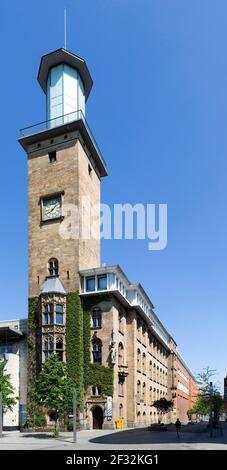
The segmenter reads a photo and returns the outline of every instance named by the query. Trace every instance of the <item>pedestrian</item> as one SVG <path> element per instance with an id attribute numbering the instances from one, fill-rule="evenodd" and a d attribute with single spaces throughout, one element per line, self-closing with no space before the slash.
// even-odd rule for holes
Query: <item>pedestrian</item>
<path id="1" fill-rule="evenodd" d="M 181 423 L 178 417 L 177 420 L 175 424 L 176 428 L 177 436 L 179 440 L 179 432 L 181 427 Z"/>

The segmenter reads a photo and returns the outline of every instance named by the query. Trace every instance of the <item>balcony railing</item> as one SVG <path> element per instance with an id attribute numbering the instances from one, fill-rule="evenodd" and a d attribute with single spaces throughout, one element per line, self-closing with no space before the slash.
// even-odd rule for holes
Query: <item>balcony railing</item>
<path id="1" fill-rule="evenodd" d="M 86 129 L 89 134 L 94 146 L 96 149 L 105 167 L 106 163 L 95 139 L 82 111 L 83 110 L 78 110 L 71 113 L 66 114 L 44 121 L 38 123 L 31 126 L 26 127 L 19 130 L 20 137 L 25 137 L 30 136 L 34 134 L 59 127 L 65 124 L 71 123 L 75 121 L 82 121 Z"/>

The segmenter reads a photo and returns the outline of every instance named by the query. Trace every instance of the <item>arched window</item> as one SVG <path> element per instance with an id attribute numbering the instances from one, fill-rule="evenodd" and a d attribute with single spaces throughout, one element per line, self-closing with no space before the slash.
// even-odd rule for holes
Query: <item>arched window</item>
<path id="1" fill-rule="evenodd" d="M 92 327 L 95 328 L 101 328 L 102 326 L 102 312 L 100 308 L 94 308 L 92 311 Z"/>
<path id="2" fill-rule="evenodd" d="M 119 417 L 123 417 L 123 405 L 122 402 L 119 406 Z"/>
<path id="3" fill-rule="evenodd" d="M 118 320 L 119 318 L 119 330 L 123 335 L 124 333 L 124 313 L 121 311 L 119 311 Z"/>
<path id="4" fill-rule="evenodd" d="M 49 261 L 49 275 L 52 276 L 58 276 L 59 274 L 59 264 L 57 259 L 55 258 L 51 258 Z"/>
<path id="5" fill-rule="evenodd" d="M 152 387 L 150 387 L 150 405 L 152 405 Z"/>
<path id="6" fill-rule="evenodd" d="M 139 317 L 137 317 L 137 330 L 139 331 L 141 326 L 141 322 Z"/>
<path id="7" fill-rule="evenodd" d="M 124 347 L 122 343 L 123 342 L 120 342 L 118 348 L 118 365 L 124 365 Z"/>
<path id="8" fill-rule="evenodd" d="M 143 353 L 142 358 L 142 371 L 145 375 L 146 373 L 146 355 L 147 354 Z"/>
<path id="9" fill-rule="evenodd" d="M 145 382 L 143 382 L 143 386 L 142 391 L 143 398 L 145 401 L 146 393 L 146 386 Z"/>
<path id="10" fill-rule="evenodd" d="M 149 364 L 149 372 L 150 378 L 152 381 L 152 371 L 153 373 L 152 365 L 152 361 L 150 361 Z"/>
<path id="11" fill-rule="evenodd" d="M 120 396 L 124 396 L 124 388 L 125 378 L 120 376 L 119 375 L 118 382 L 118 395 Z"/>
<path id="12" fill-rule="evenodd" d="M 138 399 L 140 397 L 141 391 L 141 383 L 139 379 L 137 382 L 137 395 L 139 396 Z"/>
<path id="13" fill-rule="evenodd" d="M 59 360 L 63 361 L 63 339 L 62 337 L 58 337 L 56 340 L 56 353 L 58 354 L 59 358 Z"/>
<path id="14" fill-rule="evenodd" d="M 137 369 L 140 370 L 141 368 L 141 353 L 140 349 L 137 349 Z"/>
<path id="15" fill-rule="evenodd" d="M 146 327 L 144 323 L 142 326 L 142 331 L 143 337 L 145 337 L 146 331 Z"/>
<path id="16" fill-rule="evenodd" d="M 54 340 L 52 336 L 51 336 L 44 338 L 44 354 L 45 360 L 48 359 L 49 355 L 54 352 Z"/>
<path id="17" fill-rule="evenodd" d="M 98 338 L 94 338 L 92 341 L 92 346 L 93 362 L 96 363 L 101 364 L 102 362 L 102 341 Z"/>

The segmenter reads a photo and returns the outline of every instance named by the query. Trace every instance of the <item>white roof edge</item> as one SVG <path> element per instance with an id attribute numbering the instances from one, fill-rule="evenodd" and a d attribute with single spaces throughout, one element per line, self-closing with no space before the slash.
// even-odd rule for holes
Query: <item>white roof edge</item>
<path id="1" fill-rule="evenodd" d="M 131 283 L 120 266 L 119 264 L 115 265 L 103 266 L 79 271 L 79 274 L 83 276 L 102 273 L 108 273 L 115 272 L 115 274 L 120 272 L 120 273 L 125 280 L 127 284 L 128 289 L 130 290 L 135 289 L 139 290 L 149 304 L 149 305 L 151 309 L 151 314 L 155 316 L 154 317 L 160 327 L 168 337 L 169 339 L 173 337 L 172 336 L 166 329 L 153 310 L 154 306 L 148 295 L 145 291 L 143 287 L 140 283 Z"/>
<path id="2" fill-rule="evenodd" d="M 185 360 L 183 358 L 179 352 L 177 348 L 176 354 L 177 352 L 177 357 L 185 368 L 189 374 L 193 379 L 196 383 L 198 383 L 195 376 L 191 371 Z"/>

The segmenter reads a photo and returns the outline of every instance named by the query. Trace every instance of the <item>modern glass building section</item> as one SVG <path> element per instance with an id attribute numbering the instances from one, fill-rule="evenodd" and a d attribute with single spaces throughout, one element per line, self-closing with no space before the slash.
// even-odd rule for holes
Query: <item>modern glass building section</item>
<path id="1" fill-rule="evenodd" d="M 51 68 L 48 75 L 47 84 L 47 121 L 49 121 L 49 127 L 54 127 L 78 119 L 85 117 L 85 92 L 83 83 L 80 74 L 75 68 L 63 63 Z"/>

